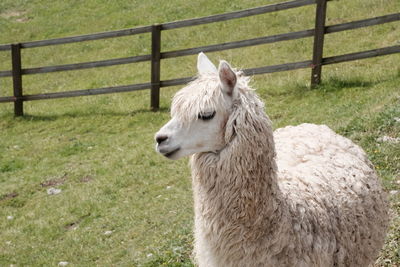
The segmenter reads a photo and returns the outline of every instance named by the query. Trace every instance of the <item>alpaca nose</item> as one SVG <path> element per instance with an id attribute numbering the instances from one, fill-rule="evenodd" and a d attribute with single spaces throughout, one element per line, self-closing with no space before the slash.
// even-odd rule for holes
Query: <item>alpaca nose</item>
<path id="1" fill-rule="evenodd" d="M 159 145 L 160 144 L 169 138 L 168 137 L 167 135 L 159 135 L 157 136 L 156 137 L 156 141 Z"/>

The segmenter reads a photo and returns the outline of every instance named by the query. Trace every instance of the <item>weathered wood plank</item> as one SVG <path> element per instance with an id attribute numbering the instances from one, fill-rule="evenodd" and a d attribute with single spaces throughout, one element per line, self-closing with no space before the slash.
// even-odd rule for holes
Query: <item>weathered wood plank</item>
<path id="1" fill-rule="evenodd" d="M 0 51 L 6 51 L 11 50 L 11 44 L 4 44 L 0 45 Z"/>
<path id="2" fill-rule="evenodd" d="M 22 70 L 23 74 L 30 74 L 47 73 L 61 71 L 66 71 L 84 69 L 92 68 L 109 66 L 127 64 L 139 62 L 148 61 L 152 58 L 150 55 L 143 55 L 131 57 L 121 58 L 105 60 L 89 62 L 70 64 L 61 65 L 44 67 L 32 68 Z"/>
<path id="3" fill-rule="evenodd" d="M 25 95 L 21 98 L 25 101 L 28 101 L 48 99 L 62 98 L 73 97 L 84 96 L 104 94 L 114 93 L 129 92 L 147 89 L 151 89 L 151 83 L 143 83 L 141 84 L 137 84 L 121 86 L 90 89 L 78 90 L 72 91 L 58 92 L 41 94 L 29 95 Z"/>
<path id="4" fill-rule="evenodd" d="M 131 57 L 121 58 L 105 60 L 89 62 L 78 63 L 61 65 L 51 66 L 32 68 L 22 69 L 22 74 L 27 75 L 31 74 L 48 73 L 62 71 L 67 71 L 83 69 L 101 67 L 117 65 L 128 64 L 139 62 L 148 61 L 151 59 L 151 55 L 143 55 Z M 11 76 L 11 71 L 0 71 L 0 77 L 4 77 Z"/>
<path id="5" fill-rule="evenodd" d="M 312 61 L 310 60 L 306 60 L 308 61 L 295 62 L 269 66 L 255 68 L 245 69 L 243 70 L 244 74 L 249 76 L 254 75 L 270 73 L 285 71 L 311 67 Z"/>
<path id="6" fill-rule="evenodd" d="M 314 30 L 310 29 L 301 31 L 282 34 L 257 38 L 238 41 L 219 44 L 198 47 L 192 48 L 173 51 L 165 52 L 161 53 L 161 59 L 171 58 L 189 55 L 196 54 L 200 52 L 212 52 L 225 50 L 244 47 L 284 41 L 298 39 L 313 36 Z"/>
<path id="7" fill-rule="evenodd" d="M 316 0 L 297 0 L 275 4 L 258 7 L 239 11 L 221 14 L 198 18 L 178 21 L 165 23 L 162 24 L 163 29 L 167 30 L 185 27 L 223 21 L 240 18 L 278 11 L 288 9 L 299 7 L 316 3 Z"/>
<path id="8" fill-rule="evenodd" d="M 372 18 L 355 21 L 339 24 L 334 25 L 326 26 L 325 31 L 326 34 L 349 30 L 366 27 L 373 26 L 377 25 L 391 22 L 398 21 L 400 20 L 400 13 L 394 13 L 396 14 L 391 14 Z"/>
<path id="9" fill-rule="evenodd" d="M 180 85 L 186 84 L 194 80 L 197 77 L 186 77 L 182 78 L 174 79 L 162 81 L 160 82 L 161 86 L 162 87 L 166 87 Z"/>
<path id="10" fill-rule="evenodd" d="M 10 70 L 6 71 L 0 71 L 0 77 L 8 77 L 12 76 L 12 71 Z"/>
<path id="11" fill-rule="evenodd" d="M 339 63 L 369 58 L 380 56 L 388 55 L 396 53 L 400 53 L 400 45 L 395 45 L 397 46 L 393 46 L 376 49 L 359 52 L 335 56 L 324 58 L 323 57 L 322 64 L 325 65 L 334 64 Z"/>
<path id="12" fill-rule="evenodd" d="M 15 97 L 11 96 L 6 96 L 8 97 L 0 97 L 0 103 L 14 102 L 15 101 Z"/>
<path id="13" fill-rule="evenodd" d="M 249 76 L 276 72 L 292 70 L 311 67 L 312 61 L 310 60 L 306 60 L 308 61 L 295 62 L 276 65 L 262 67 L 245 69 L 242 70 L 244 74 Z M 187 77 L 169 80 L 167 80 L 161 81 L 161 86 L 164 87 L 180 85 L 188 84 L 186 83 L 193 81 L 196 77 L 194 76 L 192 77 Z"/>
<path id="14" fill-rule="evenodd" d="M 115 31 L 103 32 L 93 34 L 89 34 L 69 37 L 51 39 L 35 41 L 25 42 L 21 43 L 21 47 L 24 48 L 43 47 L 41 46 L 57 45 L 70 43 L 86 41 L 103 39 L 126 36 L 138 34 L 147 33 L 151 31 L 151 26 L 144 26 L 135 28 L 119 30 Z"/>
<path id="15" fill-rule="evenodd" d="M 138 62 L 149 61 L 152 57 L 149 55 L 143 55 L 131 57 L 121 58 L 105 60 L 89 62 L 78 63 L 61 65 L 50 66 L 33 68 L 22 69 L 22 74 L 24 75 L 44 73 L 48 73 L 62 71 L 68 71 L 75 70 L 92 68 L 110 66 L 116 65 L 129 64 Z M 11 76 L 11 71 L 0 71 L 0 77 L 4 77 Z"/>

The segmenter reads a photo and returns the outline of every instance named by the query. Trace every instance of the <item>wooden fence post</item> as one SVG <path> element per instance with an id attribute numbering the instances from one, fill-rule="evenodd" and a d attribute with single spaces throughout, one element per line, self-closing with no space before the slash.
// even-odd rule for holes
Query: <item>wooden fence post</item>
<path id="1" fill-rule="evenodd" d="M 151 108 L 154 112 L 159 109 L 160 82 L 160 70 L 161 48 L 161 25 L 153 25 L 151 33 L 152 33 L 152 37 L 151 66 Z"/>
<path id="2" fill-rule="evenodd" d="M 11 47 L 12 70 L 13 84 L 14 106 L 14 112 L 15 116 L 23 116 L 23 101 L 21 97 L 22 97 L 22 81 L 21 60 L 21 44 L 17 43 L 19 44 L 12 44 Z"/>
<path id="3" fill-rule="evenodd" d="M 322 63 L 323 53 L 324 40 L 325 28 L 326 14 L 327 4 L 327 0 L 317 0 L 316 12 L 315 23 L 314 42 L 313 49 L 312 70 L 311 79 L 311 86 L 312 88 L 320 84 L 321 80 Z"/>

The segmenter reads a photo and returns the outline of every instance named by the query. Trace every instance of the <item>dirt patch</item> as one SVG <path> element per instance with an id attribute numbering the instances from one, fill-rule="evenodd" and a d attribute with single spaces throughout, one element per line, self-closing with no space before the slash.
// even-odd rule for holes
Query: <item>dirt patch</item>
<path id="1" fill-rule="evenodd" d="M 41 187 L 45 187 L 56 186 L 64 184 L 67 179 L 67 175 L 65 173 L 64 176 L 60 178 L 56 178 L 45 181 L 41 183 L 40 182 Z"/>
<path id="2" fill-rule="evenodd" d="M 65 225 L 64 224 L 64 229 L 67 230 L 76 230 L 79 226 L 80 223 L 86 218 L 91 216 L 91 213 L 87 213 L 89 214 L 86 214 L 82 216 L 76 221 L 69 223 Z"/>
<path id="3" fill-rule="evenodd" d="M 14 20 L 21 23 L 24 22 L 29 21 L 29 20 L 28 16 L 26 16 L 28 12 L 27 11 L 13 10 L 7 10 L 9 11 L 5 11 L 1 13 L 0 12 L 0 17 L 7 19 Z"/>
<path id="4" fill-rule="evenodd" d="M 18 18 L 14 21 L 22 23 L 25 22 L 29 21 L 29 18 L 25 17 L 21 17 L 23 18 Z"/>
<path id="5" fill-rule="evenodd" d="M 10 11 L 6 11 L 0 14 L 0 16 L 7 19 L 10 18 L 14 17 L 18 17 L 22 16 L 26 14 L 26 11 L 20 11 L 12 10 L 8 10 Z"/>
<path id="6" fill-rule="evenodd" d="M 79 221 L 77 222 L 73 222 L 66 225 L 63 227 L 67 230 L 74 230 L 78 228 L 79 222 Z"/>
<path id="7" fill-rule="evenodd" d="M 10 193 L 0 196 L 0 201 L 2 201 L 12 199 L 17 197 L 18 195 L 19 194 L 15 192 L 11 192 L 13 193 Z"/>
<path id="8" fill-rule="evenodd" d="M 79 182 L 86 183 L 93 181 L 94 179 L 92 176 L 88 175 L 83 177 L 79 180 L 81 181 Z"/>

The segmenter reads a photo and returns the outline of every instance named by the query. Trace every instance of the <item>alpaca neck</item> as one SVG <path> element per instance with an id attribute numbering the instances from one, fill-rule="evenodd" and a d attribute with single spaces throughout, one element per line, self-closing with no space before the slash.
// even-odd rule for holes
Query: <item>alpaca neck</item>
<path id="1" fill-rule="evenodd" d="M 245 228 L 249 227 L 249 232 L 257 233 L 253 229 L 260 227 L 270 232 L 272 226 L 267 226 L 283 216 L 281 195 L 277 183 L 276 173 L 275 152 L 271 123 L 262 110 L 257 114 L 243 110 L 239 110 L 232 125 L 234 136 L 228 145 L 217 154 L 209 153 L 196 154 L 191 158 L 196 216 L 202 216 L 204 220 L 212 222 L 226 224 L 235 224 Z M 217 228 L 222 226 L 213 225 Z"/>

